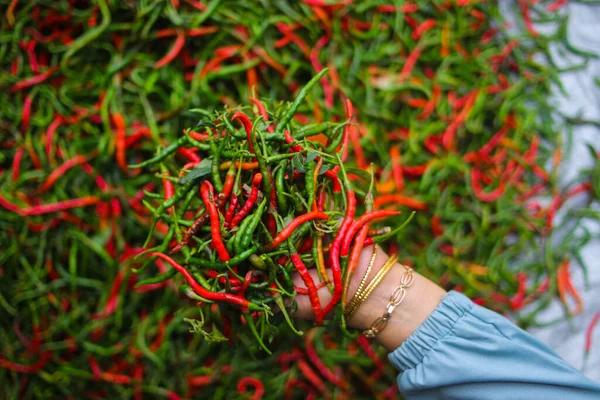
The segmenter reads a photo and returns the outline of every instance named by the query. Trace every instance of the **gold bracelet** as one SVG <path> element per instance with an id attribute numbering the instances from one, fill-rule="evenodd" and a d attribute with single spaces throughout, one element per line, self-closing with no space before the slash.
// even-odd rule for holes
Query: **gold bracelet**
<path id="1" fill-rule="evenodd" d="M 385 276 L 391 269 L 394 265 L 397 260 L 397 256 L 394 255 L 390 257 L 382 267 L 364 290 L 359 293 L 356 293 L 352 303 L 349 306 L 343 316 L 348 320 L 354 315 L 360 306 L 364 303 L 374 290 L 378 286 Z"/>
<path id="2" fill-rule="evenodd" d="M 364 292 L 360 293 L 357 303 L 354 308 L 355 309 L 349 311 L 349 316 L 351 316 L 356 312 L 360 305 L 362 305 L 381 282 L 385 276 L 391 269 L 394 265 L 397 260 L 397 256 L 391 256 L 386 262 L 378 272 L 377 274 L 365 289 Z"/>
<path id="3" fill-rule="evenodd" d="M 402 274 L 400 285 L 394 289 L 387 304 L 385 313 L 374 321 L 369 329 L 362 332 L 369 339 L 373 338 L 385 328 L 390 318 L 396 307 L 402 303 L 405 297 L 407 288 L 410 287 L 414 279 L 413 269 L 407 266 L 403 265 L 405 269 L 405 273 Z"/>
<path id="4" fill-rule="evenodd" d="M 366 271 L 361 281 L 357 290 L 354 295 L 350 301 L 347 305 L 345 304 L 344 299 L 342 299 L 342 303 L 344 310 L 345 310 L 347 306 L 348 306 L 352 305 L 355 298 L 356 298 L 357 294 L 361 293 L 372 268 L 376 260 L 377 256 L 378 245 L 376 243 L 373 248 L 373 253 L 368 264 Z"/>

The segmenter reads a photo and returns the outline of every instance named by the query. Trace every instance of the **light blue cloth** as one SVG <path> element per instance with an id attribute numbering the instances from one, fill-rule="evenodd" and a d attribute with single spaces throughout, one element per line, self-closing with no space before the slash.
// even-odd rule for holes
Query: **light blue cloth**
<path id="1" fill-rule="evenodd" d="M 389 359 L 401 372 L 398 377 L 398 384 L 403 395 L 408 399 L 476 399 L 480 400 L 495 399 L 582 399 L 600 399 L 600 385 L 586 377 L 559 357 L 554 351 L 500 315 L 477 305 L 459 292 L 450 292 L 423 324 L 398 348 L 389 355 Z"/>

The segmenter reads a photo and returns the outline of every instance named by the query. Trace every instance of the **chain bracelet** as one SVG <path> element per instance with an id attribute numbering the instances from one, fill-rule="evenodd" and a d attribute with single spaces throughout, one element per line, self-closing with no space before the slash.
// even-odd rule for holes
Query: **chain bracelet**
<path id="1" fill-rule="evenodd" d="M 385 313 L 374 321 L 370 328 L 362 332 L 367 338 L 372 339 L 385 328 L 395 309 L 397 307 L 403 302 L 406 294 L 406 289 L 412 285 L 414 278 L 413 269 L 404 265 L 405 271 L 402 275 L 399 286 L 394 289 L 387 304 Z"/>

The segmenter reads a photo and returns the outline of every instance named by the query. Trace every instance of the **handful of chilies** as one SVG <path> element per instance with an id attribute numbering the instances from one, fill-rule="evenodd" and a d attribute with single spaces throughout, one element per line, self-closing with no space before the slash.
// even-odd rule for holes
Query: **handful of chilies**
<path id="1" fill-rule="evenodd" d="M 195 109 L 202 117 L 197 130 L 189 129 L 173 144 L 159 151 L 155 157 L 132 167 L 143 168 L 152 165 L 160 167 L 157 175 L 163 182 L 163 194 L 147 193 L 144 203 L 153 215 L 152 229 L 146 243 L 148 260 L 140 270 L 157 256 L 173 268 L 162 274 L 140 281 L 137 285 L 156 284 L 181 274 L 186 282 L 182 290 L 188 296 L 200 302 L 235 305 L 243 314 L 243 320 L 266 352 L 265 337 L 271 339 L 275 330 L 271 317 L 276 322 L 280 316 L 296 334 L 286 307 L 292 307 L 295 295 L 308 295 L 317 325 L 323 324 L 326 315 L 345 299 L 350 279 L 365 245 L 379 243 L 396 234 L 399 229 L 371 229 L 373 224 L 401 213 L 393 210 L 373 210 L 373 178 L 369 171 L 343 166 L 347 153 L 349 128 L 352 123 L 352 104 L 347 100 L 345 121 L 298 126 L 292 120 L 309 91 L 327 71 L 325 70 L 313 78 L 291 103 L 269 111 L 259 99 L 251 99 L 258 111 L 255 115 L 245 110 L 211 113 Z M 329 304 L 321 304 L 317 291 L 327 285 L 333 296 Z M 306 288 L 294 287 L 292 273 L 298 273 Z M 331 319 L 345 328 L 342 313 L 338 312 Z M 319 281 L 315 281 L 309 271 L 312 267 L 318 271 Z M 357 203 L 361 204 L 364 213 L 357 212 Z M 181 168 L 180 158 L 187 162 Z"/>

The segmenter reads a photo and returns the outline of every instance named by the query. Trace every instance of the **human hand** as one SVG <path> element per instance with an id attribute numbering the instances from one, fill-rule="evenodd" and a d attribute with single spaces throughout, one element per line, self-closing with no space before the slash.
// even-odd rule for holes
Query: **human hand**
<path id="1" fill-rule="evenodd" d="M 406 290 L 406 296 L 402 303 L 395 310 L 385 329 L 377 335 L 376 339 L 390 351 L 396 348 L 418 328 L 435 309 L 446 292 L 439 286 L 415 272 L 413 284 Z M 362 330 L 368 329 L 375 320 L 384 313 L 391 294 L 398 285 L 405 270 L 401 264 L 396 263 L 373 292 L 346 324 L 350 327 Z M 361 254 L 358 265 L 350 283 L 347 302 L 349 302 L 356 291 L 366 271 L 373 252 L 373 245 L 364 248 Z M 296 317 L 304 319 L 313 319 L 314 315 L 308 296 L 299 294 L 296 298 L 298 306 Z M 368 282 L 374 276 L 389 258 L 382 249 L 378 248 L 377 255 Z M 323 287 L 318 292 L 322 308 L 333 298 L 327 287 Z M 299 288 L 305 288 L 304 281 L 295 273 L 294 284 Z M 315 282 L 320 282 L 316 270 L 312 269 L 310 272 Z"/>

